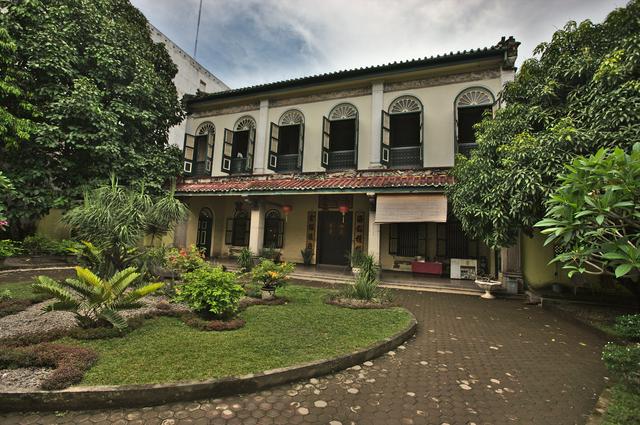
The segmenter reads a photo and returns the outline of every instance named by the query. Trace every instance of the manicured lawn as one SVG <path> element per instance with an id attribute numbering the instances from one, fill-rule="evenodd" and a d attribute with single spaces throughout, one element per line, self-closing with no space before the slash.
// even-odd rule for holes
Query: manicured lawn
<path id="1" fill-rule="evenodd" d="M 603 425 L 636 425 L 640 423 L 640 393 L 634 392 L 619 383 L 612 388 L 612 396 L 611 403 L 608 408 L 604 418 Z"/>
<path id="2" fill-rule="evenodd" d="M 279 291 L 279 295 L 286 296 L 292 302 L 281 306 L 251 306 L 240 315 L 248 323 L 239 330 L 223 332 L 204 332 L 189 327 L 176 318 L 163 317 L 150 320 L 142 327 L 121 338 L 85 341 L 64 340 L 64 342 L 95 348 L 99 354 L 99 362 L 84 376 L 83 385 L 156 383 L 213 378 L 250 373 L 312 361 L 350 352 L 390 336 L 406 327 L 410 319 L 409 312 L 400 308 L 377 310 L 352 310 L 324 304 L 323 299 L 328 290 L 291 285 Z"/>
<path id="3" fill-rule="evenodd" d="M 28 281 L 24 282 L 18 282 L 0 283 L 0 294 L 6 290 L 10 290 L 11 294 L 14 299 L 29 299 L 36 298 L 36 295 L 33 291 L 31 286 L 34 281 Z"/>

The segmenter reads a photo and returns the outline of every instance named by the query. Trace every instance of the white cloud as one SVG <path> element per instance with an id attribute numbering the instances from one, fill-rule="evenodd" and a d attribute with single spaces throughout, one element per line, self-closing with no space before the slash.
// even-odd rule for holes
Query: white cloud
<path id="1" fill-rule="evenodd" d="M 549 40 L 553 32 L 570 19 L 580 21 L 588 18 L 599 22 L 614 8 L 626 4 L 620 0 L 534 0 L 530 1 L 486 0 L 332 0 L 312 1 L 290 0 L 204 0 L 203 13 L 197 59 L 232 87 L 237 87 L 356 67 L 366 66 L 494 45 L 503 36 L 513 35 L 521 42 L 520 59 L 530 57 L 533 49 L 539 42 Z M 153 24 L 188 51 L 192 51 L 199 0 L 133 0 L 134 4 L 144 12 Z"/>

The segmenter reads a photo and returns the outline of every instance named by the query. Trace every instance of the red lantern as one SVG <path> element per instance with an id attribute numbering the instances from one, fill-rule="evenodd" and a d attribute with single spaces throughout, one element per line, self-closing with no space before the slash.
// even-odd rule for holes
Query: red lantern
<path id="1" fill-rule="evenodd" d="M 344 225 L 344 218 L 347 212 L 348 214 L 349 210 L 349 207 L 345 204 L 340 204 L 338 210 L 339 208 L 339 211 L 342 215 L 342 222 Z"/>
<path id="2" fill-rule="evenodd" d="M 287 221 L 288 214 L 293 210 L 291 209 L 293 209 L 291 205 L 283 205 L 282 208 L 282 210 L 285 216 L 285 221 Z"/>

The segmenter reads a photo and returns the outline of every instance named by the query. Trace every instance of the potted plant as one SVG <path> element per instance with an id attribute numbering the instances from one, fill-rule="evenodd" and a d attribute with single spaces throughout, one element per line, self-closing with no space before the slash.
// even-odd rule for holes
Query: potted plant
<path id="1" fill-rule="evenodd" d="M 277 288 L 284 285 L 289 277 L 289 275 L 295 268 L 294 264 L 285 262 L 278 264 L 274 263 L 272 260 L 264 259 L 252 270 L 252 281 L 261 286 L 261 291 L 262 299 L 271 299 L 275 298 L 275 293 Z"/>
<path id="2" fill-rule="evenodd" d="M 352 267 L 352 271 L 354 275 L 357 275 L 360 271 L 361 266 L 367 255 L 360 249 L 354 249 L 349 255 L 350 263 Z"/>
<path id="3" fill-rule="evenodd" d="M 313 256 L 313 251 L 311 248 L 307 247 L 301 250 L 301 254 L 303 261 L 304 265 L 307 266 L 311 265 Z"/>

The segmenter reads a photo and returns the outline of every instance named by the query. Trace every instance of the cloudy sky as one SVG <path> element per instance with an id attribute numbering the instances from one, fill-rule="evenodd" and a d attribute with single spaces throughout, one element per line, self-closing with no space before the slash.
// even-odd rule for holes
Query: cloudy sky
<path id="1" fill-rule="evenodd" d="M 553 32 L 569 20 L 581 21 L 587 19 L 597 22 L 602 21 L 608 12 L 627 3 L 619 0 L 338 0 L 203 0 L 203 6 L 197 55 L 197 60 L 232 88 L 333 71 L 493 45 L 504 35 L 513 35 L 521 42 L 519 62 L 532 55 L 532 51 L 540 41 L 549 40 Z M 131 0 L 154 25 L 188 53 L 193 55 L 199 0 Z"/>

